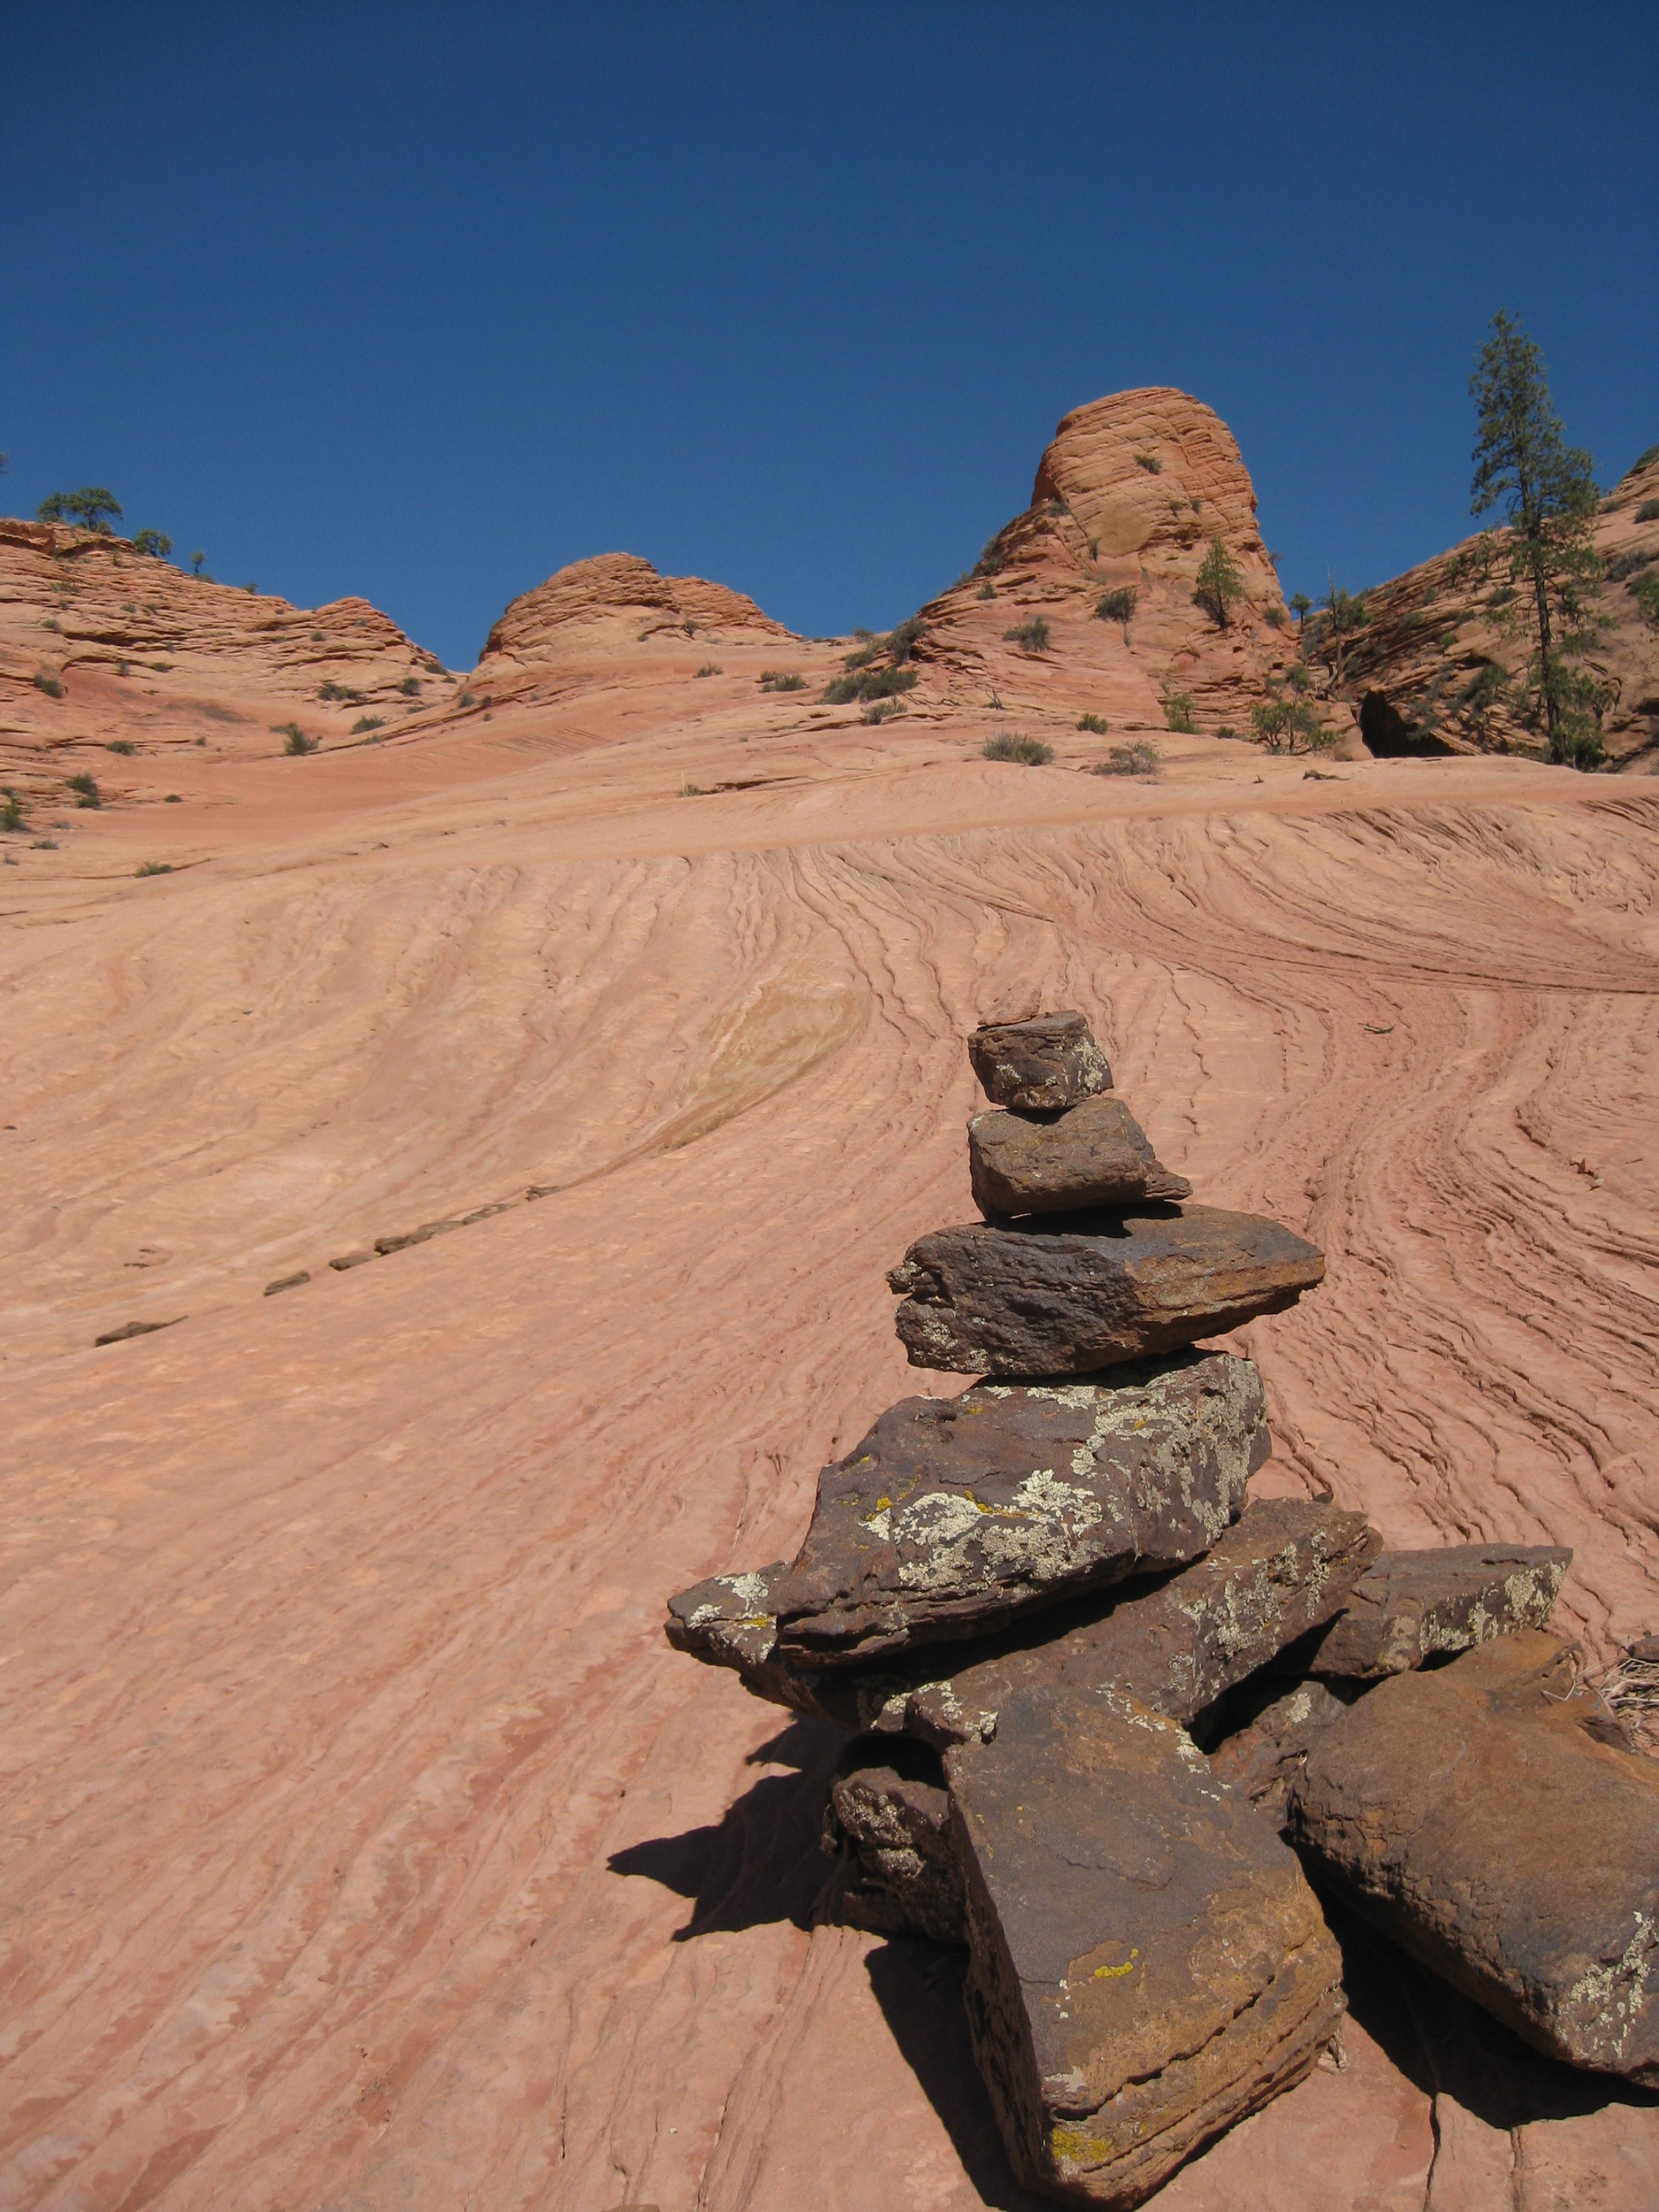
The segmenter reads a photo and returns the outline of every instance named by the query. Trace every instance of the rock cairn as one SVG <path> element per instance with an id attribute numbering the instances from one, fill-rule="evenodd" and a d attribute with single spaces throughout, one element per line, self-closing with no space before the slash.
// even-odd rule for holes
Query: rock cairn
<path id="1" fill-rule="evenodd" d="M 1389 1553 L 1362 1516 L 1325 1503 L 1247 1498 L 1271 1447 L 1256 1366 L 1198 1341 L 1294 1303 L 1325 1273 L 1321 1252 L 1275 1221 L 1191 1203 L 1122 1103 L 1084 1016 L 1069 1012 L 975 1031 L 969 1054 L 993 1106 L 969 1125 L 969 1172 L 982 1221 L 922 1236 L 889 1276 L 911 1364 L 977 1376 L 956 1399 L 904 1399 L 822 1476 L 798 1558 L 700 1583 L 670 1600 L 666 1634 L 676 1649 L 737 1672 L 753 1693 L 848 1731 L 823 1816 L 825 1844 L 842 1861 L 836 1910 L 852 1925 L 967 1947 L 965 1995 L 975 2051 L 1014 2168 L 1024 2184 L 1063 2201 L 1138 2205 L 1194 2151 L 1307 2074 L 1339 2027 L 1342 1963 L 1314 1887 L 1328 1888 L 1540 2049 L 1568 2063 L 1659 2085 L 1659 1774 L 1579 1679 L 1574 1649 L 1543 1632 L 1571 1554 L 1559 1548 L 1480 1547 Z"/>

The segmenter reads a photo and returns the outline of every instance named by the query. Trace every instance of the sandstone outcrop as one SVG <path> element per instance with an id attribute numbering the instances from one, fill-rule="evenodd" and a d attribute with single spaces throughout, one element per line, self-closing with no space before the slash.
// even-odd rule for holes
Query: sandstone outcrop
<path id="1" fill-rule="evenodd" d="M 1345 1609 L 1322 1640 L 1309 1669 L 1316 1674 L 1374 1680 L 1419 1667 L 1434 1656 L 1460 1651 L 1507 1631 L 1542 1628 L 1549 1618 L 1572 1554 L 1565 1548 L 1458 1546 L 1428 1551 L 1381 1553 L 1349 1594 Z"/>
<path id="2" fill-rule="evenodd" d="M 1219 1786 L 1182 1729 L 1127 1698 L 1028 1689 L 1009 1700 L 993 1744 L 965 1743 L 946 1757 L 956 1834 L 965 1876 L 970 1964 L 966 1995 L 976 2057 L 1018 2178 L 1048 2194 L 1114 2207 L 1140 2203 L 1197 2148 L 1303 2077 L 1330 2039 L 1343 2011 L 1340 1954 L 1295 1857 L 1244 1799 Z"/>
<path id="3" fill-rule="evenodd" d="M 1295 1835 L 1324 1871 L 1397 1941 L 1540 2050 L 1567 2063 L 1659 2087 L 1659 1773 L 1650 1761 L 1611 1747 L 1591 1732 L 1599 1711 L 1568 1647 L 1535 1631 L 1519 1631 L 1470 1649 L 1442 1667 L 1387 1680 L 1312 1739 L 1290 1796 Z"/>
<path id="4" fill-rule="evenodd" d="M 1537 751 L 1541 740 L 1520 716 L 1506 679 L 1524 666 L 1534 647 L 1527 634 L 1525 599 L 1510 574 L 1507 530 L 1476 536 L 1363 594 L 1367 620 L 1352 635 L 1338 671 L 1321 649 L 1321 619 L 1308 617 L 1309 653 L 1318 685 L 1360 708 L 1360 727 L 1373 752 L 1397 756 L 1474 750 Z M 1644 612 L 1634 587 L 1659 564 L 1659 447 L 1626 474 L 1601 502 L 1593 525 L 1593 543 L 1607 569 L 1595 611 L 1606 624 L 1584 665 L 1603 691 L 1602 738 L 1613 765 L 1647 766 L 1659 744 L 1659 629 Z"/>
<path id="5" fill-rule="evenodd" d="M 1188 1206 L 1179 1212 L 1106 1212 L 1049 1217 L 1007 1227 L 973 1224 L 933 1231 L 914 1243 L 887 1279 L 902 1300 L 895 1323 L 914 1364 L 1006 1376 L 1082 1376 L 1120 1362 L 1165 1352 L 1292 1305 L 1325 1274 L 1322 1254 L 1282 1225 L 1258 1216 Z"/>
<path id="6" fill-rule="evenodd" d="M 975 1202 L 988 1219 L 999 1220 L 1028 1214 L 1149 1205 L 1189 1197 L 1191 1182 L 1164 1168 L 1140 1128 L 1121 1100 L 1090 1097 L 1058 1116 L 1040 1118 L 1014 1110 L 979 1114 L 969 1125 L 970 1183 Z"/>
<path id="7" fill-rule="evenodd" d="M 969 1036 L 967 1049 L 975 1073 L 993 1104 L 1035 1111 L 1059 1111 L 1111 1088 L 1111 1071 L 1083 1015 L 1073 1010 L 1019 1022 L 984 1024 Z"/>

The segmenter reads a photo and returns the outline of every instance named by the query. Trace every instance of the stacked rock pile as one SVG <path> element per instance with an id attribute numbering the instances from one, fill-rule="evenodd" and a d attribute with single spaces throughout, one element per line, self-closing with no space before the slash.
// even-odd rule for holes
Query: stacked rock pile
<path id="1" fill-rule="evenodd" d="M 670 1601 L 667 1635 L 678 1650 L 737 1671 L 752 1692 L 848 1730 L 825 1815 L 825 1841 L 844 1861 L 839 1911 L 854 1925 L 967 1946 L 966 1997 L 975 2051 L 1015 2170 L 1026 2184 L 1066 2201 L 1136 2205 L 1199 2148 L 1307 2074 L 1339 2027 L 1342 1963 L 1310 1874 L 1545 2052 L 1659 2086 L 1659 1775 L 1578 1678 L 1574 1650 L 1542 1632 L 1571 1554 L 1485 1546 L 1389 1553 L 1361 1515 L 1322 1503 L 1247 1498 L 1271 1444 L 1256 1366 L 1197 1341 L 1292 1304 L 1325 1273 L 1318 1249 L 1273 1220 L 1192 1204 L 1121 1101 L 1085 1018 L 1074 1012 L 976 1031 L 969 1052 L 994 1107 L 969 1125 L 971 1186 L 983 1220 L 924 1235 L 889 1276 L 912 1364 L 980 1376 L 956 1399 L 907 1398 L 820 1478 L 812 1521 L 796 1560 L 702 1583 Z"/>

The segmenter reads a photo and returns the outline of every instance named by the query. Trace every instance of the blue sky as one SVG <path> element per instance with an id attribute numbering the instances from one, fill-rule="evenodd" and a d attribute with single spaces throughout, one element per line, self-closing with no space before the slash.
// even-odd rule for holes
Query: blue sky
<path id="1" fill-rule="evenodd" d="M 890 624 L 970 564 L 988 533 L 1026 503 L 1037 457 L 1062 412 L 1106 391 L 1176 384 L 1214 405 L 1238 435 L 1287 592 L 1378 581 L 1468 532 L 1471 359 L 1497 307 L 1518 313 L 1544 349 L 1563 421 L 1610 482 L 1659 434 L 1659 21 L 1650 7 L 830 6 L 584 7 L 109 4 L 9 0 L 0 117 L 0 507 L 28 514 L 49 490 L 100 482 L 219 575 L 310 604 L 361 592 L 455 666 L 470 665 L 506 600 L 573 558 L 618 547 L 736 586 L 806 633 Z"/>

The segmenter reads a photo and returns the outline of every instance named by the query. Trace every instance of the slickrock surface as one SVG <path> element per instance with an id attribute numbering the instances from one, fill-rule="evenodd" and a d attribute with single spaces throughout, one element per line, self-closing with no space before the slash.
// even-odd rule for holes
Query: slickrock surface
<path id="1" fill-rule="evenodd" d="M 1111 1087 L 1111 1070 L 1082 1014 L 1068 1011 L 1017 1022 L 981 1025 L 968 1039 L 969 1060 L 988 1097 L 997 1105 L 1031 1110 L 1064 1109 Z"/>
<path id="2" fill-rule="evenodd" d="M 1264 1314 L 1284 1311 L 1324 1277 L 1322 1253 L 1276 1221 L 1215 1207 L 1188 1206 L 1181 1212 L 1066 1215 L 1007 1227 L 975 1224 L 931 1231 L 914 1243 L 887 1280 L 902 1299 L 895 1325 L 914 1365 L 1003 1376 L 1083 1376 L 1118 1362 L 1172 1350 Z"/>
<path id="3" fill-rule="evenodd" d="M 169 678 L 67 670 L 64 697 L 4 694 L 52 793 L 0 848 L 0 1131 L 5 1521 L 1 2202 L 78 2212 L 131 2199 L 164 2212 L 387 2212 L 471 2200 L 472 2212 L 591 2212 L 631 2200 L 705 2212 L 972 2212 L 1019 2205 L 962 2028 L 951 1954 L 921 1970 L 873 1936 L 811 1923 L 823 1786 L 841 1744 L 666 1650 L 662 1593 L 799 1547 L 819 1474 L 905 1392 L 961 1383 L 907 1369 L 880 1271 L 926 1229 L 971 1214 L 962 1128 L 980 1103 L 962 1037 L 1012 1004 L 1087 1006 L 1125 1097 L 1196 1189 L 1281 1219 L 1328 1254 L 1327 1288 L 1231 1342 L 1262 1363 L 1275 1445 L 1253 1486 L 1366 1511 L 1392 1548 L 1461 1541 L 1574 1548 L 1555 1618 L 1598 1664 L 1659 1626 L 1652 1264 L 1659 1246 L 1653 787 L 1502 759 L 1339 763 L 1334 783 L 1247 746 L 1164 732 L 1158 786 L 1078 773 L 1105 749 L 1075 723 L 1158 724 L 1159 659 L 1068 599 L 1045 657 L 1001 641 L 1025 583 L 1000 575 L 996 603 L 961 592 L 983 651 L 927 662 L 908 715 L 876 728 L 817 700 L 849 647 L 627 633 L 545 697 L 305 760 L 273 757 L 289 708 L 249 693 L 257 759 L 209 721 L 146 750 Z M 1382 1987 L 1350 1973 L 1346 2072 L 1324 2067 L 1174 2177 L 1158 2212 L 1422 2212 L 1435 2153 L 1431 2075 Z M 1591 2075 L 1602 2103 L 1495 2130 L 1526 2212 L 1649 2212 L 1659 2113 Z M 1053 768 L 986 763 L 979 748 L 1003 720 L 1053 739 Z M 329 1258 L 481 1212 L 471 1224 L 342 1273 Z M 106 790 L 99 812 L 68 804 L 64 774 L 91 765 Z M 106 1328 L 185 1315 L 178 1327 L 94 1351 Z M 814 688 L 762 693 L 781 661 Z"/>
<path id="4" fill-rule="evenodd" d="M 671 1600 L 669 1629 L 675 1645 L 726 1665 L 778 1656 L 806 1666 L 860 1663 L 939 1637 L 962 1637 L 997 1626 L 1023 1608 L 1192 1560 L 1218 1538 L 1243 1507 L 1246 1481 L 1270 1453 L 1261 1376 L 1250 1362 L 1224 1354 L 1185 1355 L 1122 1370 L 1108 1382 L 1050 1386 L 977 1385 L 953 1399 L 910 1398 L 890 1408 L 847 1457 L 822 1471 L 812 1521 L 793 1568 L 703 1583 Z"/>
<path id="5" fill-rule="evenodd" d="M 970 1185 L 975 1203 L 988 1218 L 1104 1206 L 1132 1206 L 1184 1199 L 1191 1194 L 1191 1183 L 1161 1166 L 1147 1139 L 1121 1100 L 1093 1097 L 1056 1117 L 1036 1117 L 1012 1111 L 978 1115 L 969 1125 Z"/>
<path id="6" fill-rule="evenodd" d="M 1596 1739 L 1599 1709 L 1565 1646 L 1533 1630 L 1482 1643 L 1440 1668 L 1387 1680 L 1312 1739 L 1291 1798 L 1295 1833 L 1363 1908 L 1413 1953 L 1546 2055 L 1659 2087 L 1659 1767 Z"/>
<path id="7" fill-rule="evenodd" d="M 837 1763 L 826 1808 L 823 1837 L 825 1850 L 845 1856 L 852 1870 L 839 1895 L 839 1917 L 846 1924 L 880 1932 L 909 1934 L 953 1945 L 966 1942 L 963 1882 L 939 1753 L 908 1738 L 854 1738 Z"/>
<path id="8" fill-rule="evenodd" d="M 1488 668 L 1521 671 L 1536 643 L 1528 639 L 1526 591 L 1510 577 L 1505 530 L 1477 536 L 1365 593 L 1368 623 L 1355 633 L 1340 694 L 1361 714 L 1368 734 L 1404 750 L 1484 747 L 1535 750 L 1540 738 L 1517 719 L 1510 701 L 1489 697 Z M 1659 629 L 1643 616 L 1632 587 L 1659 560 L 1659 514 L 1638 520 L 1638 510 L 1659 500 L 1658 449 L 1644 466 L 1629 471 L 1602 501 L 1593 525 L 1593 541 L 1607 569 L 1595 611 L 1607 623 L 1586 665 L 1608 694 L 1602 736 L 1610 762 L 1643 775 L 1659 765 Z"/>
<path id="9" fill-rule="evenodd" d="M 1142 2203 L 1191 2151 L 1306 2074 L 1334 2033 L 1342 2012 L 1340 1955 L 1294 1856 L 1244 1799 L 1218 1784 L 1182 1729 L 1129 1699 L 1028 1689 L 1009 1700 L 993 1744 L 961 1746 L 945 1761 L 966 1891 L 970 1964 L 966 1992 L 976 2057 L 1021 2179 L 1088 2202 L 1126 2208 Z"/>
<path id="10" fill-rule="evenodd" d="M 1386 1553 L 1378 1556 L 1354 1589 L 1310 1665 L 1311 1673 L 1373 1680 L 1420 1666 L 1433 1655 L 1455 1652 L 1516 1628 L 1543 1629 L 1559 1595 L 1572 1555 L 1566 1547 L 1456 1546 L 1425 1552 Z"/>

